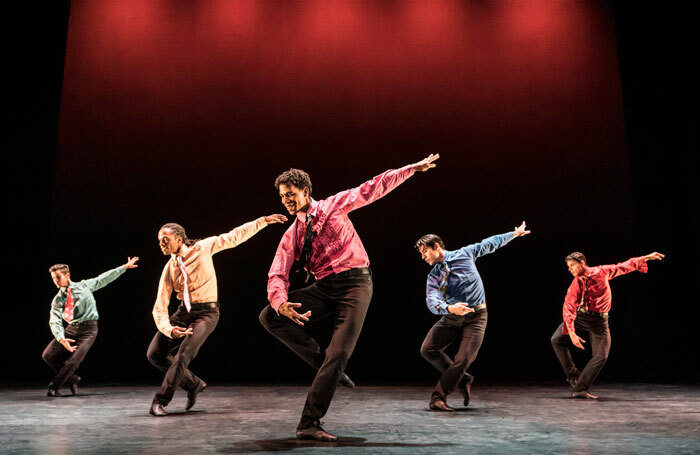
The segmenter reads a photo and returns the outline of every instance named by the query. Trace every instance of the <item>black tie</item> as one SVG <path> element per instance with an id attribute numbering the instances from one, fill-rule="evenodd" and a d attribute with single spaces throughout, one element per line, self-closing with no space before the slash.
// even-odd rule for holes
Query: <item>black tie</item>
<path id="1" fill-rule="evenodd" d="M 303 245 L 301 250 L 300 259 L 300 265 L 302 269 L 308 268 L 310 264 L 313 237 L 312 224 L 313 217 L 307 213 L 306 220 L 307 218 L 307 223 L 305 232 Z M 309 281 L 309 273 L 307 269 L 307 275 L 305 283 Z"/>
<path id="2" fill-rule="evenodd" d="M 311 275 L 307 268 L 310 268 L 310 262 L 312 250 L 313 233 L 312 228 L 312 221 L 313 217 L 307 213 L 306 221 L 307 221 L 302 248 L 299 256 L 299 260 L 295 260 L 289 274 L 289 291 L 294 290 L 309 285 L 311 280 Z"/>

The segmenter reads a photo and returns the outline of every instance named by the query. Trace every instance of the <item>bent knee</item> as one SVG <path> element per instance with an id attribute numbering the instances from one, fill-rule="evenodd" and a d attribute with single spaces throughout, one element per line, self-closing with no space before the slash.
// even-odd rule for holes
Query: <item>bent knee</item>
<path id="1" fill-rule="evenodd" d="M 594 362 L 598 363 L 603 364 L 607 361 L 608 357 L 607 355 L 596 355 L 591 358 L 591 361 Z"/>
<path id="2" fill-rule="evenodd" d="M 439 356 L 439 352 L 433 348 L 425 345 L 423 345 L 422 347 L 421 345 L 420 353 L 424 358 L 429 360 L 435 358 L 438 354 Z"/>

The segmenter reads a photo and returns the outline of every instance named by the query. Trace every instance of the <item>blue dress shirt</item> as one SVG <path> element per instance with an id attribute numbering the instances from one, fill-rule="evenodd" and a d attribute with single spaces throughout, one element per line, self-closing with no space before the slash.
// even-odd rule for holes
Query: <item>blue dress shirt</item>
<path id="1" fill-rule="evenodd" d="M 476 259 L 492 252 L 510 242 L 514 237 L 513 232 L 491 236 L 477 243 L 466 246 L 458 250 L 445 252 L 445 258 L 443 262 L 435 264 L 428 275 L 426 289 L 426 301 L 428 308 L 432 313 L 440 315 L 449 314 L 447 306 L 459 302 L 466 302 L 471 308 L 485 301 L 485 293 L 483 283 L 475 264 Z"/>

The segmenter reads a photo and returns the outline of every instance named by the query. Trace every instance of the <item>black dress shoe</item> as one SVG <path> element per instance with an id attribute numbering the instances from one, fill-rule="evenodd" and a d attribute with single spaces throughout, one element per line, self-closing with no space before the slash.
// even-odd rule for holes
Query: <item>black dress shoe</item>
<path id="1" fill-rule="evenodd" d="M 471 396 L 470 394 L 471 388 L 474 378 L 473 376 L 465 374 L 458 386 L 459 391 L 463 398 L 463 404 L 465 407 L 469 405 Z"/>
<path id="2" fill-rule="evenodd" d="M 49 388 L 47 392 L 47 396 L 52 397 L 63 397 L 63 396 L 57 389 Z"/>
<path id="3" fill-rule="evenodd" d="M 204 381 L 200 380 L 199 384 L 195 388 L 187 392 L 187 399 L 186 410 L 191 409 L 195 405 L 198 394 L 204 390 L 208 386 Z"/>
<path id="4" fill-rule="evenodd" d="M 455 410 L 447 404 L 445 400 L 441 399 L 435 399 L 430 402 L 429 409 L 433 411 L 452 412 Z"/>
<path id="5" fill-rule="evenodd" d="M 583 399 L 588 399 L 597 400 L 598 398 L 599 397 L 592 394 L 587 391 L 576 391 L 572 393 L 572 398 Z"/>
<path id="6" fill-rule="evenodd" d="M 73 395 L 77 395 L 78 388 L 78 384 L 81 380 L 80 376 L 74 375 L 74 379 L 70 382 L 68 384 L 70 390 L 72 394 Z"/>
<path id="7" fill-rule="evenodd" d="M 150 408 L 149 413 L 154 416 L 167 416 L 168 412 L 164 410 L 163 405 L 156 399 L 154 399 L 152 403 Z"/>
<path id="8" fill-rule="evenodd" d="M 304 429 L 296 431 L 296 437 L 299 439 L 310 439 L 325 442 L 336 442 L 338 438 L 331 434 L 326 432 L 320 425 L 316 427 L 311 427 Z"/>
<path id="9" fill-rule="evenodd" d="M 339 384 L 340 385 L 349 388 L 354 388 L 355 384 L 349 377 L 346 373 L 342 373 L 340 377 Z"/>

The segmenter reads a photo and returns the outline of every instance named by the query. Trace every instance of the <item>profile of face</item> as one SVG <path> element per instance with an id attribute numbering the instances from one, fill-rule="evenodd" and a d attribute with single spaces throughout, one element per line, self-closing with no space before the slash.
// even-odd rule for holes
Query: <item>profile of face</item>
<path id="1" fill-rule="evenodd" d="M 173 230 L 167 229 L 161 229 L 158 234 L 158 238 L 159 246 L 164 255 L 177 254 L 180 250 L 183 244 L 183 239 L 179 236 L 174 234 Z"/>
<path id="2" fill-rule="evenodd" d="M 586 269 L 585 262 L 580 262 L 572 260 L 566 260 L 566 264 L 569 271 L 574 277 L 581 276 L 584 274 Z"/>
<path id="3" fill-rule="evenodd" d="M 439 244 L 435 244 L 431 247 L 429 247 L 424 245 L 420 247 L 419 251 L 423 260 L 432 266 L 437 263 L 442 261 L 444 258 L 444 251 Z"/>
<path id="4" fill-rule="evenodd" d="M 279 187 L 279 193 L 282 203 L 288 211 L 290 215 L 294 215 L 299 212 L 305 212 L 309 207 L 311 200 L 309 188 L 300 189 L 294 185 L 280 184 Z"/>
<path id="5" fill-rule="evenodd" d="M 59 270 L 51 272 L 50 273 L 53 281 L 55 285 L 59 288 L 63 287 L 67 287 L 70 283 L 70 272 L 64 273 Z"/>

